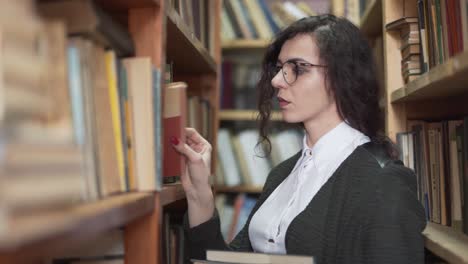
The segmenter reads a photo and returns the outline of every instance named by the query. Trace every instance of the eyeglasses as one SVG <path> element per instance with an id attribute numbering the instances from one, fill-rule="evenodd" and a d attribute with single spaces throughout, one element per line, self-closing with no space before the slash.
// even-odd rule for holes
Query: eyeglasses
<path id="1" fill-rule="evenodd" d="M 296 61 L 290 60 L 281 65 L 275 65 L 272 69 L 272 76 L 276 76 L 281 69 L 282 73 L 284 79 L 287 84 L 291 85 L 297 80 L 298 76 L 305 72 L 305 67 L 328 67 L 325 65 L 321 65 L 309 63 L 308 62 Z"/>

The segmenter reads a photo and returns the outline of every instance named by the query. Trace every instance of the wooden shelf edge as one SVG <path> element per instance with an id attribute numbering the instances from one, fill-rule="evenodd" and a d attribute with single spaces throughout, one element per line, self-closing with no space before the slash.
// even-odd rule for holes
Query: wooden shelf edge
<path id="1" fill-rule="evenodd" d="M 73 240 L 76 237 L 83 241 L 83 236 L 89 235 L 91 237 L 103 232 L 126 225 L 126 224 L 153 211 L 155 206 L 155 196 L 153 193 L 131 192 L 108 197 L 98 201 L 79 205 L 52 213 L 49 213 L 36 216 L 30 216 L 15 220 L 12 227 L 7 233 L 0 236 L 0 252 L 6 252 L 34 244 L 60 243 L 64 238 Z"/>
<path id="2" fill-rule="evenodd" d="M 468 236 L 458 231 L 453 230 L 452 228 L 432 223 L 428 223 L 425 230 L 423 231 L 423 235 L 425 239 L 425 246 L 432 252 L 445 260 L 450 263 L 468 263 Z"/>
<path id="3" fill-rule="evenodd" d="M 215 59 L 203 45 L 200 40 L 196 38 L 195 33 L 191 32 L 189 26 L 185 23 L 180 15 L 171 7 L 167 6 L 165 9 L 165 13 L 167 17 L 168 28 L 167 37 L 169 41 L 173 34 L 169 30 L 170 26 L 175 27 L 179 33 L 183 35 L 184 38 L 189 44 L 193 49 L 204 63 L 203 64 L 199 64 L 199 68 L 193 70 L 199 70 L 204 68 L 208 69 L 209 73 L 217 73 L 217 65 Z M 171 54 L 166 54 L 167 56 Z"/>
<path id="4" fill-rule="evenodd" d="M 258 112 L 257 110 L 221 110 L 219 113 L 219 120 L 224 121 L 255 121 L 257 120 Z M 273 111 L 275 112 L 272 112 L 271 120 L 274 121 L 282 121 L 282 119 L 281 112 L 277 111 Z"/>
<path id="5" fill-rule="evenodd" d="M 392 92 L 391 97 L 391 103 L 400 103 L 410 101 L 421 100 L 429 98 L 435 98 L 455 96 L 462 93 L 468 92 L 468 88 L 465 84 L 468 79 L 468 52 L 464 52 L 447 60 L 444 64 L 438 65 L 420 76 L 419 78 Z"/>
<path id="6" fill-rule="evenodd" d="M 263 187 L 261 186 L 215 186 L 214 188 L 216 192 L 221 193 L 245 193 L 258 194 L 262 192 Z"/>
<path id="7" fill-rule="evenodd" d="M 369 3 L 362 17 L 360 25 L 361 30 L 364 34 L 368 36 L 372 36 L 381 34 L 383 30 L 382 13 L 382 4 L 381 0 L 374 0 Z"/>
<path id="8" fill-rule="evenodd" d="M 164 206 L 168 205 L 179 200 L 185 199 L 186 197 L 181 183 L 176 183 L 172 184 L 168 184 L 164 185 L 161 191 L 160 190 L 161 205 Z"/>
<path id="9" fill-rule="evenodd" d="M 96 0 L 96 3 L 100 6 L 109 11 L 127 11 L 130 9 L 135 8 L 139 8 L 153 6 L 160 6 L 160 1 L 162 0 Z"/>
<path id="10" fill-rule="evenodd" d="M 236 40 L 227 41 L 222 43 L 222 47 L 223 51 L 231 50 L 244 49 L 266 49 L 270 43 L 271 41 L 272 40 L 264 39 L 234 39 Z"/>

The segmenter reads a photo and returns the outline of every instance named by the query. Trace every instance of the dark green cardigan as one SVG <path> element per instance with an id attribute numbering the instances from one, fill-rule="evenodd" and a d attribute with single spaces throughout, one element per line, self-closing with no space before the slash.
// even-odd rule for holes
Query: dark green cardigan
<path id="1" fill-rule="evenodd" d="M 421 233 L 425 227 L 425 217 L 423 208 L 416 198 L 416 178 L 414 172 L 397 162 L 391 161 L 384 165 L 381 159 L 377 158 L 374 152 L 365 145 L 359 147 L 344 161 L 307 206 L 291 223 L 287 230 L 285 245 L 288 254 L 305 255 L 312 255 L 318 263 L 424 263 L 424 241 Z M 257 203 L 251 213 L 245 226 L 230 244 L 226 245 L 220 231 L 220 223 L 217 213 L 208 221 L 192 228 L 185 223 L 187 239 L 187 254 L 189 258 L 206 259 L 206 249 L 253 251 L 248 234 L 248 227 L 252 216 L 273 191 L 290 173 L 301 154 L 300 152 L 273 169 L 270 173 Z"/>

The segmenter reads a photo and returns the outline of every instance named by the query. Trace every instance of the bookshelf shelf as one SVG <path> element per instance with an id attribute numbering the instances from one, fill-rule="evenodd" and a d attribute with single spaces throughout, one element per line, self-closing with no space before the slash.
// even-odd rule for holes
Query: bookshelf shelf
<path id="1" fill-rule="evenodd" d="M 360 27 L 362 32 L 367 36 L 381 35 L 383 26 L 382 21 L 382 0 L 372 0 L 368 5 L 362 17 Z"/>
<path id="2" fill-rule="evenodd" d="M 407 85 L 392 92 L 391 97 L 392 103 L 397 103 L 422 100 L 456 96 L 468 92 L 468 87 L 464 84 L 468 83 L 468 52 L 465 52 L 450 59 L 445 63 L 435 67 L 428 72 L 422 75 L 417 79 L 407 84 Z"/>
<path id="3" fill-rule="evenodd" d="M 96 2 L 100 6 L 109 11 L 125 11 L 132 8 L 138 8 L 154 6 L 159 6 L 161 0 L 97 0 Z"/>
<path id="4" fill-rule="evenodd" d="M 262 39 L 236 39 L 238 40 L 234 40 L 227 42 L 222 43 L 222 48 L 224 51 L 252 49 L 266 49 L 266 47 L 270 44 L 270 40 Z"/>
<path id="5" fill-rule="evenodd" d="M 215 191 L 219 193 L 246 193 L 257 194 L 262 192 L 262 187 L 260 186 L 215 186 Z"/>
<path id="6" fill-rule="evenodd" d="M 116 228 L 124 226 L 134 220 L 152 212 L 155 207 L 155 194 L 149 193 L 135 192 L 116 195 L 94 202 L 76 206 L 71 208 L 46 214 L 30 216 L 15 220 L 10 229 L 8 229 L 7 233 L 0 236 L 0 252 L 6 252 L 11 251 L 28 246 L 32 246 L 36 249 L 44 247 L 56 249 L 58 246 L 71 243 L 75 240 L 84 240 L 88 237 L 92 238 L 98 234 Z"/>
<path id="7" fill-rule="evenodd" d="M 166 57 L 167 55 L 167 61 L 175 63 L 174 73 L 189 73 L 193 74 L 210 73 L 217 73 L 217 68 L 215 60 L 203 45 L 200 40 L 197 39 L 195 35 L 181 17 L 174 9 L 166 8 L 165 12 L 167 16 L 167 42 L 166 46 L 167 50 Z"/>
<path id="8" fill-rule="evenodd" d="M 441 257 L 450 263 L 468 263 L 468 251 L 466 250 L 468 247 L 468 237 L 460 232 L 456 231 L 449 227 L 444 226 L 432 223 L 428 223 L 425 230 L 423 232 L 425 239 L 425 244 L 428 249 L 435 254 Z"/>
<path id="9" fill-rule="evenodd" d="M 161 199 L 161 205 L 164 206 L 170 204 L 179 200 L 185 199 L 185 193 L 184 191 L 181 183 L 176 183 L 174 184 L 164 185 L 160 193 Z"/>
<path id="10" fill-rule="evenodd" d="M 219 113 L 219 120 L 222 121 L 254 121 L 257 119 L 258 111 L 254 110 L 221 110 Z M 271 120 L 276 121 L 281 121 L 282 119 L 280 111 L 276 111 L 272 113 L 272 117 Z"/>

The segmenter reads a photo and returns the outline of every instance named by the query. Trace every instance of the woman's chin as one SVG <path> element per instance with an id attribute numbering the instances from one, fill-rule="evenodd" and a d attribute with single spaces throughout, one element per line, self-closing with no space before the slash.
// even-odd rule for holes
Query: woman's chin
<path id="1" fill-rule="evenodd" d="M 282 120 L 287 123 L 298 123 L 302 122 L 302 120 L 296 116 L 289 114 L 284 111 L 281 111 L 282 115 Z"/>

